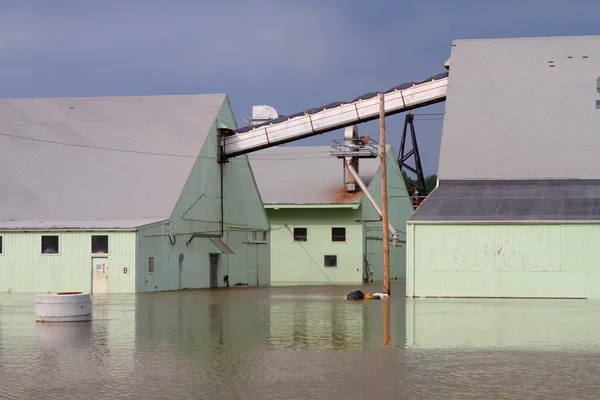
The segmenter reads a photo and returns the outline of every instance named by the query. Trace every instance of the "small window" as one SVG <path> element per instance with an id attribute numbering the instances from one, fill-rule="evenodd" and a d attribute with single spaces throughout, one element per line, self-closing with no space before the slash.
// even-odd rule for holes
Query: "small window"
<path id="1" fill-rule="evenodd" d="M 59 237 L 56 235 L 44 235 L 41 239 L 41 250 L 42 254 L 59 254 Z"/>
<path id="2" fill-rule="evenodd" d="M 293 231 L 294 239 L 294 241 L 306 242 L 307 240 L 307 228 L 295 227 Z"/>
<path id="3" fill-rule="evenodd" d="M 155 272 L 154 261 L 154 257 L 148 257 L 148 272 L 149 274 L 153 274 Z"/>
<path id="4" fill-rule="evenodd" d="M 324 258 L 324 266 L 327 267 L 336 267 L 337 265 L 337 256 L 335 255 L 325 255 Z"/>
<path id="5" fill-rule="evenodd" d="M 108 235 L 93 235 L 91 238 L 91 243 L 92 253 L 95 254 L 108 253 Z"/>
<path id="6" fill-rule="evenodd" d="M 0 236 L 0 255 L 4 254 L 3 253 L 3 238 L 4 237 Z"/>
<path id="7" fill-rule="evenodd" d="M 251 241 L 254 242 L 266 243 L 267 241 L 267 231 L 252 231 L 252 237 Z"/>
<path id="8" fill-rule="evenodd" d="M 332 241 L 335 242 L 345 242 L 346 240 L 346 228 L 342 227 L 333 227 L 332 230 Z"/>

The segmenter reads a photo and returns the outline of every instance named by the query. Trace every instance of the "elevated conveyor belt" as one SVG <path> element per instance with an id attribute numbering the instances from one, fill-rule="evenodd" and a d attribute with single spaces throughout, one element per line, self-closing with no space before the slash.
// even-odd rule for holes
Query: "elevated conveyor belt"
<path id="1" fill-rule="evenodd" d="M 244 127 L 225 136 L 222 140 L 222 157 L 226 158 L 247 153 L 320 134 L 379 118 L 379 95 L 383 92 L 371 92 L 347 102 L 336 102 L 292 115 L 282 116 L 259 125 Z M 431 77 L 419 82 L 410 82 L 398 85 L 385 92 L 385 115 L 387 116 L 403 112 L 446 100 L 448 73 L 446 72 Z"/>

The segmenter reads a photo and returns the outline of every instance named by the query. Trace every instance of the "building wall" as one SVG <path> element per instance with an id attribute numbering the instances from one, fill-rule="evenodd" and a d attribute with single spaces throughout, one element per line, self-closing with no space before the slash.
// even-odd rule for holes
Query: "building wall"
<path id="1" fill-rule="evenodd" d="M 333 284 L 362 283 L 363 275 L 363 234 L 361 222 L 356 222 L 360 217 L 360 211 L 351 209 L 320 209 L 316 208 L 304 209 L 293 209 L 286 208 L 277 210 L 271 209 L 267 210 L 271 226 L 271 284 L 276 285 L 299 284 Z M 346 242 L 332 242 L 331 233 L 331 227 L 346 227 Z M 293 227 L 307 227 L 307 242 L 301 242 L 293 240 Z M 337 255 L 337 267 L 324 267 L 324 255 Z"/>
<path id="2" fill-rule="evenodd" d="M 383 278 L 383 249 L 381 224 L 380 217 L 365 195 L 358 209 L 329 208 L 322 206 L 311 208 L 284 208 L 277 210 L 269 208 L 267 212 L 272 228 L 271 235 L 271 280 L 272 284 L 361 283 L 364 275 L 364 255 L 369 263 L 374 281 L 382 282 Z M 406 280 L 406 237 L 405 230 L 406 222 L 413 210 L 392 146 L 387 152 L 388 208 L 389 219 L 393 226 L 400 231 L 399 247 L 390 247 L 390 264 L 391 279 Z M 381 203 L 381 180 L 379 171 L 368 184 L 369 191 L 380 206 Z M 347 226 L 347 243 L 336 243 L 331 241 L 331 230 L 333 226 Z M 293 226 L 308 228 L 308 242 L 293 242 Z M 324 254 L 338 254 L 338 268 L 324 267 Z"/>
<path id="3" fill-rule="evenodd" d="M 409 240 L 407 296 L 494 297 L 517 297 L 600 298 L 600 270 L 597 266 L 600 253 L 600 226 L 593 224 L 515 224 L 493 225 L 445 225 L 411 224 L 409 228 Z"/>
<path id="4" fill-rule="evenodd" d="M 169 220 L 165 223 L 141 229 L 138 234 L 139 273 L 137 285 L 138 291 L 179 290 L 183 288 L 210 288 L 210 278 L 209 253 L 219 253 L 219 286 L 224 286 L 223 277 L 228 274 L 230 285 L 240 283 L 269 285 L 269 255 L 268 244 L 249 243 L 251 232 L 255 230 L 269 231 L 269 224 L 246 156 L 238 156 L 223 164 L 217 163 L 218 147 L 217 126 L 213 125 L 179 199 Z M 189 244 L 185 243 L 195 234 L 220 237 L 223 232 L 223 240 L 235 253 L 225 256 L 207 237 L 195 237 Z M 225 101 L 218 117 L 232 125 L 236 125 L 229 103 Z M 155 273 L 148 272 L 148 257 L 154 257 Z M 223 193 L 223 207 L 221 207 L 221 193 Z M 183 259 L 180 267 L 180 254 Z M 223 187 L 221 191 L 221 172 Z M 223 228 L 220 222 L 223 216 Z"/>
<path id="5" fill-rule="evenodd" d="M 136 247 L 135 232 L 52 232 L 0 232 L 3 244 L 0 259 L 0 292 L 44 293 L 48 292 L 75 291 L 90 293 L 92 289 L 92 257 L 108 257 L 108 293 L 130 293 L 135 291 L 135 277 Z M 41 254 L 41 235 L 59 235 L 59 254 Z M 91 254 L 91 235 L 109 235 L 109 254 Z M 123 267 L 128 267 L 127 274 L 123 274 Z"/>
<path id="6" fill-rule="evenodd" d="M 388 210 L 388 217 L 393 226 L 400 232 L 399 239 L 399 247 L 390 247 L 390 278 L 402 281 L 406 280 L 406 223 L 413 211 L 406 187 L 394 153 L 393 147 L 390 146 L 387 155 Z M 381 224 L 379 215 L 365 196 L 361 203 L 362 215 L 361 219 L 367 221 L 375 220 L 378 222 L 366 222 L 365 234 L 366 238 L 366 254 L 374 281 L 383 281 L 383 248 Z M 377 204 L 381 206 L 381 175 L 378 170 L 368 187 Z"/>
<path id="7" fill-rule="evenodd" d="M 206 288 L 210 287 L 210 254 L 219 254 L 218 287 L 225 287 L 224 276 L 229 275 L 229 283 L 231 287 L 239 283 L 257 286 L 257 280 L 260 285 L 268 285 L 269 280 L 268 271 L 268 251 L 268 245 L 248 243 L 249 235 L 246 230 L 225 230 L 223 240 L 232 250 L 235 254 L 227 255 L 223 254 L 207 237 L 196 237 L 188 244 L 191 234 L 177 234 L 169 236 L 166 225 L 159 225 L 141 230 L 138 235 L 138 246 L 140 257 L 137 287 L 140 292 Z M 154 273 L 150 272 L 148 268 L 148 257 L 154 257 Z M 170 244 L 175 236 L 175 245 Z M 180 254 L 183 258 L 180 263 Z"/>

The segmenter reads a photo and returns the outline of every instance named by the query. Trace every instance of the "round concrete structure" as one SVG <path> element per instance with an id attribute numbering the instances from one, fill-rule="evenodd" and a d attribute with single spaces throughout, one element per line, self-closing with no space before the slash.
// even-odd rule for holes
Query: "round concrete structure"
<path id="1" fill-rule="evenodd" d="M 35 296 L 35 313 L 37 322 L 71 322 L 90 321 L 92 317 L 91 299 L 90 294 L 84 294 L 80 292 L 61 292 L 53 294 L 41 294 Z"/>

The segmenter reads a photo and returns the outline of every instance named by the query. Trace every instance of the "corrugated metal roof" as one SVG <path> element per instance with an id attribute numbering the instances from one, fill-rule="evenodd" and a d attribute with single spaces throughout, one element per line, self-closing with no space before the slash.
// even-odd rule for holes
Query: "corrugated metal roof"
<path id="1" fill-rule="evenodd" d="M 544 180 L 510 181 L 506 180 L 478 181 L 441 181 L 438 187 L 424 200 L 410 217 L 408 222 L 485 222 L 530 221 L 600 221 L 600 180 Z"/>
<path id="2" fill-rule="evenodd" d="M 439 179 L 600 179 L 598 164 L 600 157 L 600 110 L 595 106 L 600 97 L 596 86 L 600 75 L 600 36 L 464 40 L 455 40 L 451 52 L 451 61 L 439 166 Z"/>
<path id="3" fill-rule="evenodd" d="M 347 193 L 344 183 L 344 165 L 343 160 L 330 156 L 331 146 L 280 146 L 266 149 L 248 155 L 250 162 L 262 199 L 265 204 L 354 204 L 360 202 L 363 192 Z M 359 160 L 359 174 L 367 186 L 379 168 L 379 158 L 370 159 L 364 158 Z M 388 145 L 388 151 L 392 148 Z"/>
<path id="4" fill-rule="evenodd" d="M 0 99 L 0 214 L 0 221 L 72 221 L 84 221 L 102 221 L 163 220 L 168 218 L 177 200 L 206 137 L 225 99 L 225 94 L 205 95 L 181 95 L 130 97 L 20 99 Z"/>

